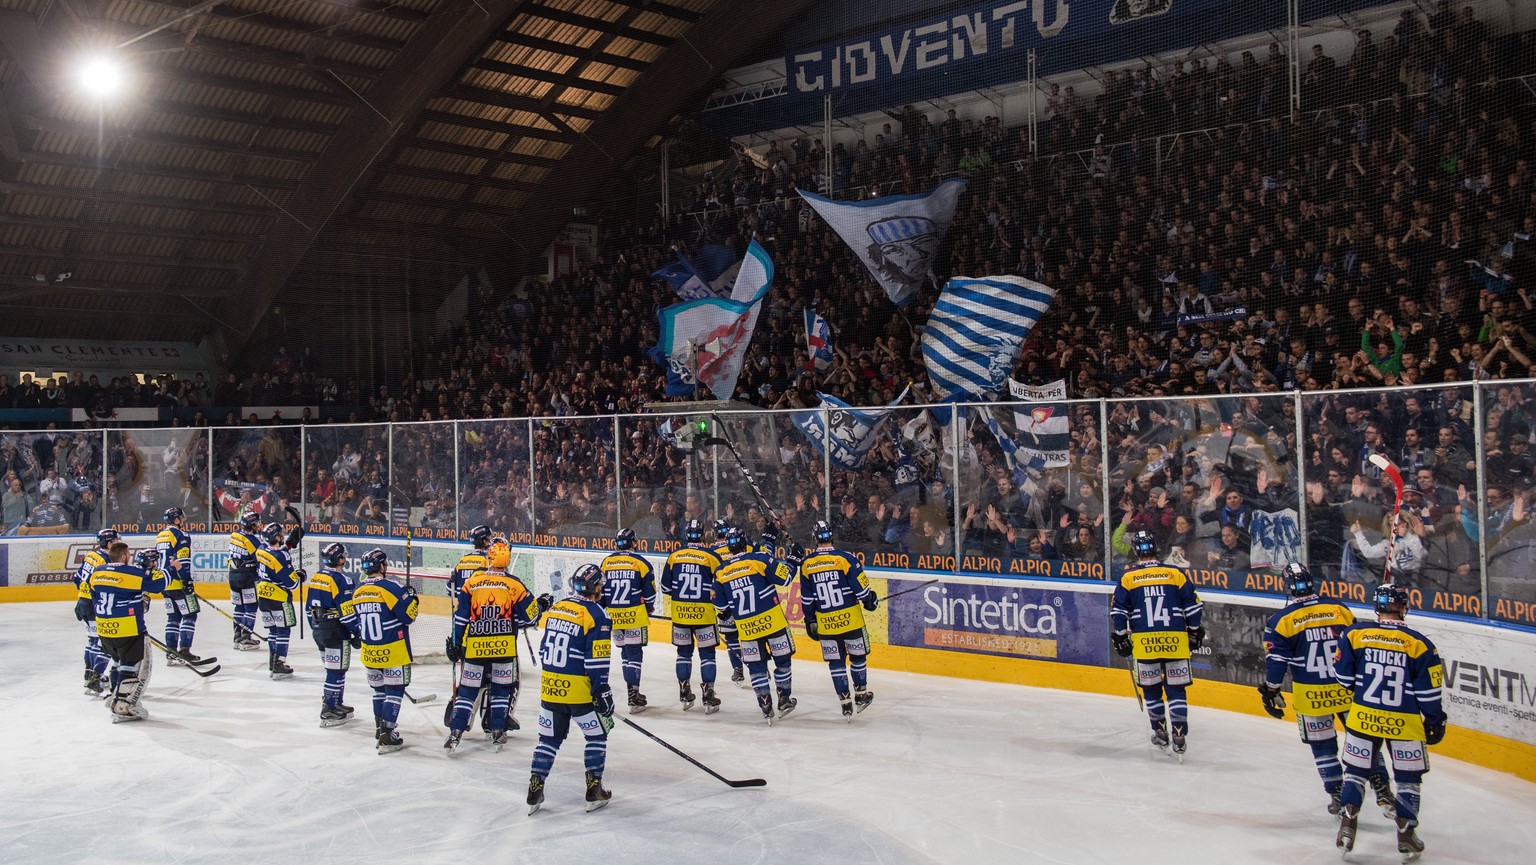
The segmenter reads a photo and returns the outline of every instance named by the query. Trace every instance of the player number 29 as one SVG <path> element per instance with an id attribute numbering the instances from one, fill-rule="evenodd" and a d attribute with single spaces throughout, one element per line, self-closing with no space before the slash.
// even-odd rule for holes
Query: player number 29
<path id="1" fill-rule="evenodd" d="M 703 593 L 702 574 L 695 572 L 685 572 L 680 575 L 680 594 L 687 598 L 699 598 Z"/>

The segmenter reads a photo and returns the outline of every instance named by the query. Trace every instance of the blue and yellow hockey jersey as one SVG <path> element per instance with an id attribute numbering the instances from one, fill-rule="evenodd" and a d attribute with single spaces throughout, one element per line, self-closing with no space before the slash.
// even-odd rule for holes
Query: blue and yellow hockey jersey
<path id="1" fill-rule="evenodd" d="M 1182 571 L 1158 562 L 1132 567 L 1125 572 L 1114 591 L 1111 614 L 1113 632 L 1131 634 L 1134 658 L 1140 661 L 1152 661 L 1186 659 L 1190 654 L 1187 630 L 1200 626 L 1203 607 L 1193 585 Z"/>
<path id="2" fill-rule="evenodd" d="M 573 595 L 554 604 L 542 617 L 543 635 L 540 648 L 541 677 L 540 696 L 543 702 L 570 705 L 591 703 L 594 695 L 607 688 L 611 651 L 611 623 L 606 611 L 599 603 Z"/>
<path id="3" fill-rule="evenodd" d="M 1351 692 L 1352 702 L 1345 726 L 1362 734 L 1400 740 L 1424 740 L 1424 721 L 1444 723 L 1446 716 L 1442 706 L 1441 691 L 1443 676 L 1442 662 L 1433 643 L 1419 632 L 1395 621 L 1356 624 L 1344 631 L 1339 640 L 1339 653 L 1334 662 L 1334 672 L 1339 683 Z"/>

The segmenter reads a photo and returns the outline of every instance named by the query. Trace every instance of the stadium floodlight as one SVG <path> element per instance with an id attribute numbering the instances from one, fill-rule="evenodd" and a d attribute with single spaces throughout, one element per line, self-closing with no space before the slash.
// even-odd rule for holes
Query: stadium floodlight
<path id="1" fill-rule="evenodd" d="M 102 54 L 86 57 L 78 66 L 76 74 L 77 84 L 83 92 L 97 99 L 106 99 L 116 95 L 124 89 L 127 76 L 122 64 L 115 58 Z"/>

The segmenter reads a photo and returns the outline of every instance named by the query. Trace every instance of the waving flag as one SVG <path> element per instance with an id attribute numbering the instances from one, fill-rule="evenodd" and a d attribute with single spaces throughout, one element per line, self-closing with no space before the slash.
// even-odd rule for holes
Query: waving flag
<path id="1" fill-rule="evenodd" d="M 921 341 L 926 368 L 937 400 L 951 401 L 998 392 L 1005 386 L 1020 349 L 1032 328 L 1049 307 L 1057 290 L 1018 276 L 997 276 L 980 278 L 954 277 L 947 283 L 927 321 Z"/>
<path id="2" fill-rule="evenodd" d="M 1040 494 L 1045 490 L 1040 484 L 1042 471 L 1048 464 L 1040 454 L 1020 446 L 1003 431 L 987 407 L 976 407 L 976 411 L 998 442 L 1023 507 L 1030 513 L 1032 524 L 1039 524 Z"/>
<path id="3" fill-rule="evenodd" d="M 1028 412 L 1015 411 L 1014 416 L 1019 434 L 1017 440 L 1019 450 L 1029 457 L 1039 457 L 1045 466 L 1052 467 L 1065 466 L 1070 463 L 1070 428 L 1067 405 L 1031 405 Z"/>
<path id="4" fill-rule="evenodd" d="M 660 343 L 650 351 L 651 357 L 668 368 L 668 395 L 686 395 L 692 392 L 695 377 L 719 399 L 729 399 L 733 394 L 745 354 L 753 333 L 762 301 L 772 283 L 773 265 L 765 250 L 753 239 L 741 266 L 730 299 L 706 298 L 673 305 L 659 312 L 661 331 Z"/>
<path id="5" fill-rule="evenodd" d="M 863 465 L 869 451 L 878 441 L 876 432 L 889 415 L 891 408 L 899 404 L 907 395 L 909 388 L 904 390 L 886 408 L 868 409 L 853 407 L 838 398 L 818 393 L 821 401 L 819 409 L 793 413 L 791 420 L 818 452 L 829 442 L 831 461 L 835 466 L 846 469 L 858 469 Z M 827 423 L 823 423 L 823 409 Z"/>
<path id="6" fill-rule="evenodd" d="M 803 190 L 799 193 L 861 259 L 875 280 L 882 285 L 891 301 L 902 307 L 909 305 L 924 281 L 932 278 L 931 268 L 953 217 L 959 193 L 965 186 L 965 180 L 948 180 L 926 194 L 885 197 L 863 201 L 838 202 Z"/>
<path id="7" fill-rule="evenodd" d="M 833 338 L 829 323 L 812 309 L 808 308 L 804 312 L 805 318 L 806 340 L 809 354 L 814 363 L 816 371 L 823 372 L 832 365 L 834 359 Z"/>

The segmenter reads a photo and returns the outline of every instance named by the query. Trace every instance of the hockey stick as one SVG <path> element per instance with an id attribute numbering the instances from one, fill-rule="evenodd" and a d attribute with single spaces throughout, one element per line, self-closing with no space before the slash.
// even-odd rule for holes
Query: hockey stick
<path id="1" fill-rule="evenodd" d="M 193 595 L 201 604 L 205 604 L 227 618 L 232 622 L 239 626 L 239 621 L 235 619 L 233 615 L 222 608 L 194 592 Z M 248 628 L 241 627 L 248 631 L 252 636 L 265 641 L 266 637 L 256 631 L 254 627 Z"/>
<path id="2" fill-rule="evenodd" d="M 303 571 L 303 557 L 302 540 L 305 534 L 302 517 L 292 505 L 286 505 L 285 509 L 286 513 L 295 523 L 295 530 L 290 531 L 287 541 L 291 543 L 290 549 L 298 549 L 298 571 Z M 301 577 L 296 587 L 295 595 L 299 608 L 297 616 L 298 634 L 301 642 L 304 638 L 304 624 L 305 616 L 303 612 L 304 600 L 303 592 L 305 587 Z"/>
<path id="3" fill-rule="evenodd" d="M 918 585 L 887 595 L 882 601 L 889 601 L 890 599 L 914 592 L 925 587 L 941 582 L 941 578 L 934 578 L 918 584 Z"/>
<path id="4" fill-rule="evenodd" d="M 739 451 L 731 439 L 727 437 L 713 437 L 704 439 L 702 443 L 706 446 L 725 444 L 733 456 L 741 474 L 747 482 L 758 502 L 768 513 L 772 517 L 774 524 L 781 530 L 785 529 L 783 520 L 768 502 L 756 480 L 752 475 Z M 728 431 L 723 421 L 717 413 L 712 412 L 711 416 L 719 427 L 721 432 Z"/>
<path id="5" fill-rule="evenodd" d="M 1137 700 L 1139 711 L 1145 714 L 1145 708 L 1143 694 L 1136 676 L 1134 659 L 1128 659 L 1128 671 L 1133 692 Z"/>
<path id="6" fill-rule="evenodd" d="M 200 677 L 207 678 L 221 671 L 221 665 L 217 664 L 217 658 L 202 659 L 198 664 L 187 662 L 187 667 Z M 179 656 L 179 652 L 171 649 L 165 644 L 145 632 L 145 639 L 153 645 L 166 652 L 168 656 L 173 655 Z M 204 669 L 209 663 L 214 664 L 210 669 Z"/>
<path id="7" fill-rule="evenodd" d="M 624 716 L 621 720 L 626 724 L 678 756 L 730 787 L 735 788 L 761 787 L 766 786 L 766 779 L 756 778 L 740 780 L 732 780 L 726 778 L 694 758 L 639 725 L 629 718 Z"/>
<path id="8" fill-rule="evenodd" d="M 1388 531 L 1388 544 L 1384 563 L 1383 584 L 1391 584 L 1390 571 L 1397 539 L 1397 528 L 1404 492 L 1404 481 L 1398 468 L 1390 459 L 1380 453 L 1372 453 L 1368 458 L 1369 462 L 1379 468 L 1395 485 L 1395 500 Z"/>
<path id="9" fill-rule="evenodd" d="M 407 690 L 404 695 L 414 704 L 423 704 L 431 702 L 438 696 L 434 693 L 430 693 L 419 697 L 414 696 Z"/>

